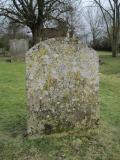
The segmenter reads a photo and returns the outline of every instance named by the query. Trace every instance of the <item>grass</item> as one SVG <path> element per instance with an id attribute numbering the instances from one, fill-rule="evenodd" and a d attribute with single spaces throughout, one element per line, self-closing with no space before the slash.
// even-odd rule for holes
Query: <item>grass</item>
<path id="1" fill-rule="evenodd" d="M 25 67 L 24 63 L 17 62 L 15 63 L 7 63 L 4 59 L 0 58 L 0 160 L 120 160 L 120 97 L 120 58 L 111 58 L 110 53 L 104 52 L 99 52 L 99 54 L 104 63 L 100 68 L 100 95 L 101 117 L 101 124 L 99 129 L 82 135 L 79 131 L 74 131 L 67 133 L 60 134 L 56 134 L 49 136 L 44 136 L 38 139 L 33 140 L 29 140 L 23 137 L 23 134 L 26 128 L 26 106 L 25 83 L 25 77 L 24 75 L 25 71 Z"/>

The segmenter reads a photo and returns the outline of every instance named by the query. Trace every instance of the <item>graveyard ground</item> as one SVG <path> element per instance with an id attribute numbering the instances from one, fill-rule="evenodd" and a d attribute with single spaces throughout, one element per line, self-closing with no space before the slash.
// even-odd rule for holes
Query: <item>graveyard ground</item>
<path id="1" fill-rule="evenodd" d="M 89 132 L 84 134 L 79 131 L 72 131 L 68 133 L 59 134 L 55 134 L 47 137 L 47 135 L 35 140 L 29 140 L 23 136 L 26 126 L 26 107 L 25 84 L 25 76 L 24 78 L 25 70 L 25 64 L 20 62 L 10 63 L 5 61 L 4 58 L 0 58 L 0 160 L 120 160 L 120 58 L 111 58 L 110 53 L 104 52 L 99 52 L 99 54 L 102 59 L 104 63 L 100 66 L 100 95 L 101 117 L 100 128 L 94 131 Z"/>

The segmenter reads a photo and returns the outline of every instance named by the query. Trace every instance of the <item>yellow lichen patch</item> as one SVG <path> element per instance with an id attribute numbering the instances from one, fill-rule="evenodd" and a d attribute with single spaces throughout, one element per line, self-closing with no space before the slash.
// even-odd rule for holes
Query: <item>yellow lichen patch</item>
<path id="1" fill-rule="evenodd" d="M 32 66 L 32 64 L 29 64 L 30 69 Z"/>
<path id="2" fill-rule="evenodd" d="M 70 97 L 70 95 L 69 90 L 68 92 L 67 90 L 63 92 L 63 102 L 67 102 Z"/>
<path id="3" fill-rule="evenodd" d="M 48 67 L 48 69 L 49 75 L 52 67 L 52 64 L 49 64 Z"/>
<path id="4" fill-rule="evenodd" d="M 35 61 L 36 56 L 38 52 L 32 52 L 34 53 L 30 55 L 30 59 L 33 61 Z"/>
<path id="5" fill-rule="evenodd" d="M 40 57 L 46 55 L 48 53 L 47 49 L 41 48 L 43 49 L 40 49 L 39 53 Z"/>
<path id="6" fill-rule="evenodd" d="M 73 78 L 74 76 L 74 74 L 73 73 L 69 71 L 68 73 L 67 71 L 67 77 L 69 78 Z"/>
<path id="7" fill-rule="evenodd" d="M 75 80 L 80 80 L 81 77 L 80 72 L 76 72 L 75 74 L 74 72 L 74 76 Z"/>
<path id="8" fill-rule="evenodd" d="M 48 89 L 47 90 L 51 87 L 54 87 L 57 83 L 57 79 L 54 78 L 50 75 L 48 75 L 47 80 L 44 86 L 44 89 Z"/>
<path id="9" fill-rule="evenodd" d="M 83 53 L 79 55 L 80 59 L 83 59 L 81 60 L 86 61 L 87 57 L 87 55 Z"/>
<path id="10" fill-rule="evenodd" d="M 68 54 L 72 53 L 73 54 L 75 50 L 72 46 L 72 48 L 70 47 L 68 48 L 67 46 L 65 49 L 64 47 L 64 52 Z"/>

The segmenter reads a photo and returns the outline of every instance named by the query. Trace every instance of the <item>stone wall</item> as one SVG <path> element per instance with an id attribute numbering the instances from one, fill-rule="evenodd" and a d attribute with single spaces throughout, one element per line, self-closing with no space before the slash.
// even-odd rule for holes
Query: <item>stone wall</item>
<path id="1" fill-rule="evenodd" d="M 20 60 L 18 59 L 24 59 L 25 57 L 25 53 L 28 51 L 29 47 L 28 40 L 22 39 L 12 39 L 14 40 L 10 40 L 10 52 L 11 58 L 15 60 L 16 59 Z"/>
<path id="2" fill-rule="evenodd" d="M 95 51 L 84 46 L 79 42 L 73 40 L 61 39 L 49 39 L 41 42 L 28 51 L 26 55 L 26 69 L 27 91 L 28 119 L 28 134 L 33 135 L 49 134 L 51 133 L 65 131 L 75 128 L 89 128 L 94 127 L 97 125 L 99 117 L 98 92 L 99 88 L 99 76 L 98 78 L 99 62 L 98 57 Z"/>

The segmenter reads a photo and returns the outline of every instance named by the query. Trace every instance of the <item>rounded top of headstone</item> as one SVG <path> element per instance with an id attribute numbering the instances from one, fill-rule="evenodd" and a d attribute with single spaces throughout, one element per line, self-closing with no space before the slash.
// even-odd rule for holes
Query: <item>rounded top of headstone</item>
<path id="1" fill-rule="evenodd" d="M 75 39 L 59 38 L 52 38 L 41 42 L 37 44 L 28 51 L 26 55 L 26 63 L 29 63 L 32 69 L 34 75 L 39 69 L 37 66 L 37 65 L 41 64 L 41 68 L 43 66 L 47 66 L 50 68 L 61 68 L 63 69 L 60 71 L 63 76 L 63 72 L 65 73 L 69 71 L 78 72 L 79 72 L 80 69 L 81 74 L 84 78 L 91 79 L 96 79 L 98 72 L 99 65 L 99 61 L 98 57 L 96 53 L 93 49 L 91 49 L 86 46 L 80 41 Z M 35 65 L 33 65 L 33 61 Z"/>
<path id="2" fill-rule="evenodd" d="M 46 47 L 49 51 L 50 49 L 53 50 L 51 49 L 55 50 L 55 47 L 58 51 L 59 50 L 63 48 L 63 50 L 69 48 L 69 52 L 70 52 L 70 48 L 72 52 L 74 47 L 75 51 L 79 51 L 84 48 L 88 48 L 87 49 L 89 48 L 79 40 L 74 38 L 75 39 L 71 38 L 67 38 L 67 37 L 65 38 L 53 38 L 43 41 L 40 42 L 31 48 L 27 53 L 28 54 L 32 54 L 44 47 L 45 49 Z"/>

